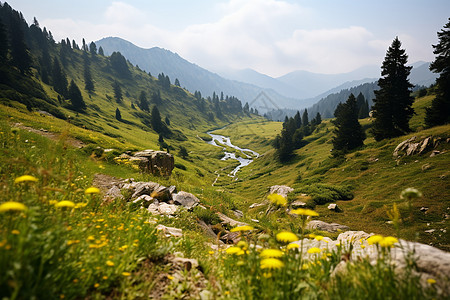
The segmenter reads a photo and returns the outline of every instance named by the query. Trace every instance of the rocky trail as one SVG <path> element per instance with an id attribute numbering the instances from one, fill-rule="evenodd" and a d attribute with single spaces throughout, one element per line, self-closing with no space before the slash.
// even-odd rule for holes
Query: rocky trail
<path id="1" fill-rule="evenodd" d="M 131 179 L 120 179 L 101 174 L 97 174 L 94 179 L 93 185 L 99 187 L 103 192 L 103 201 L 125 201 L 147 211 L 154 216 L 165 216 L 176 219 L 180 210 L 192 211 L 196 207 L 207 210 L 196 195 L 183 191 L 178 191 L 176 186 L 166 187 L 154 182 L 138 182 Z M 367 257 L 375 265 L 381 250 L 375 245 L 368 243 L 367 239 L 375 234 L 361 231 L 353 231 L 347 226 L 334 223 L 328 223 L 318 220 L 311 220 L 308 225 L 307 229 L 315 229 L 331 232 L 341 232 L 335 241 L 325 236 L 319 240 L 307 238 L 293 242 L 299 245 L 304 257 L 308 258 L 312 254 L 306 254 L 307 250 L 314 247 L 331 251 L 340 247 L 347 249 L 347 253 L 332 273 L 337 274 L 346 270 L 345 265 Z M 400 240 L 394 248 L 390 248 L 392 258 L 391 262 L 400 274 L 406 267 L 405 259 L 409 254 L 413 255 L 423 286 L 427 286 L 427 279 L 438 279 L 436 285 L 441 293 L 450 294 L 450 253 L 441 250 L 434 247 L 419 243 Z M 198 229 L 212 241 L 207 246 L 214 250 L 225 249 L 237 243 L 241 238 L 241 233 L 228 231 L 233 227 L 246 225 L 249 223 L 238 220 L 244 218 L 244 213 L 240 211 L 234 211 L 234 219 L 220 212 L 216 213 L 220 220 L 220 226 L 205 223 L 203 220 L 198 220 Z M 206 284 L 206 280 L 198 266 L 198 262 L 194 259 L 184 258 L 180 252 L 167 258 L 167 262 L 178 275 L 187 270 L 195 269 L 191 284 L 196 286 L 198 295 L 204 292 L 203 288 Z M 150 217 L 149 222 L 155 224 L 158 231 L 167 237 L 183 238 L 183 229 L 158 224 L 157 218 Z M 274 186 L 269 188 L 268 192 L 285 196 L 293 190 L 286 186 Z M 261 206 L 267 206 L 270 212 L 270 203 L 266 201 L 251 205 L 249 209 Z M 253 225 L 258 228 L 258 220 L 252 220 Z M 287 210 L 294 209 L 291 205 Z"/>

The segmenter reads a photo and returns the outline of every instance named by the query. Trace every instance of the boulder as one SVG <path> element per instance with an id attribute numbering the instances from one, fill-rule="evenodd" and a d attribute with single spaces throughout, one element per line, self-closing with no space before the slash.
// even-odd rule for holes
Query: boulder
<path id="1" fill-rule="evenodd" d="M 121 192 L 121 191 L 118 186 L 114 185 L 106 192 L 103 198 L 103 200 L 108 201 L 118 199 L 123 199 L 124 197 Z"/>
<path id="2" fill-rule="evenodd" d="M 294 189 L 288 186 L 284 185 L 273 185 L 275 186 L 271 186 L 269 190 L 269 194 L 277 194 L 281 195 L 286 198 L 288 194 L 294 191 Z"/>
<path id="3" fill-rule="evenodd" d="M 180 192 L 176 194 L 172 194 L 172 199 L 174 200 L 174 204 L 183 206 L 184 207 L 189 210 L 195 207 L 200 202 L 198 198 L 194 195 L 190 193 L 182 191 L 180 191 Z"/>
<path id="4" fill-rule="evenodd" d="M 175 214 L 177 212 L 178 208 L 176 205 L 164 203 L 158 204 L 160 203 L 154 202 L 148 205 L 147 211 L 153 214 L 154 215 L 167 215 L 171 216 Z"/>
<path id="5" fill-rule="evenodd" d="M 306 203 L 302 201 L 298 200 L 294 201 L 290 204 L 290 205 L 292 209 L 302 208 L 306 206 Z"/>
<path id="6" fill-rule="evenodd" d="M 161 186 L 157 183 L 153 182 L 137 182 L 133 185 L 133 184 L 130 184 L 130 189 L 133 189 L 133 186 L 134 186 L 134 193 L 133 193 L 131 198 L 135 198 L 139 197 L 143 195 L 151 195 L 153 191 L 154 191 L 160 187 Z"/>
<path id="7" fill-rule="evenodd" d="M 159 224 L 156 228 L 157 230 L 163 232 L 166 237 L 174 236 L 175 237 L 182 237 L 182 229 L 177 228 L 173 227 L 169 227 Z"/>
<path id="8" fill-rule="evenodd" d="M 158 185 L 158 187 L 153 190 L 150 195 L 154 198 L 160 200 L 158 201 L 166 202 L 170 200 L 172 200 L 172 194 L 170 193 L 170 189 L 164 186 Z"/>
<path id="9" fill-rule="evenodd" d="M 232 227 L 248 225 L 247 223 L 241 222 L 234 220 L 223 214 L 219 212 L 217 212 L 217 214 L 221 220 L 222 222 L 220 223 L 225 224 L 227 224 Z"/>
<path id="10" fill-rule="evenodd" d="M 243 218 L 244 217 L 244 213 L 242 211 L 238 210 L 232 210 L 235 216 L 235 217 L 239 218 Z"/>
<path id="11" fill-rule="evenodd" d="M 342 225 L 335 223 L 328 223 L 318 220 L 312 220 L 307 224 L 306 228 L 310 230 L 315 229 L 330 232 L 345 231 L 349 230 L 349 226 Z"/>
<path id="12" fill-rule="evenodd" d="M 135 153 L 133 157 L 139 160 L 139 167 L 143 172 L 150 173 L 155 175 L 170 176 L 174 167 L 174 156 L 164 151 L 145 150 Z"/>

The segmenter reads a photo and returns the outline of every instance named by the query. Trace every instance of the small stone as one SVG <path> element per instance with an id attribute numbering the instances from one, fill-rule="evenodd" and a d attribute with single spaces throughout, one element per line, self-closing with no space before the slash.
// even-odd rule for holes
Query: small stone
<path id="1" fill-rule="evenodd" d="M 429 229 L 431 230 L 426 230 L 425 233 L 430 233 L 430 234 L 436 231 L 435 229 Z"/>
<path id="2" fill-rule="evenodd" d="M 250 220 L 256 223 L 259 223 L 259 220 L 255 219 L 252 219 Z"/>
<path id="3" fill-rule="evenodd" d="M 295 209 L 300 208 L 302 208 L 306 206 L 306 203 L 302 201 L 298 200 L 297 200 L 295 201 L 294 201 L 290 204 L 291 208 Z"/>
<path id="4" fill-rule="evenodd" d="M 420 210 L 421 212 L 425 212 L 430 208 L 426 207 L 421 207 Z"/>
<path id="5" fill-rule="evenodd" d="M 433 166 L 431 165 L 433 164 L 427 163 L 423 165 L 422 166 L 421 168 L 423 172 L 424 171 L 431 169 Z"/>
<path id="6" fill-rule="evenodd" d="M 177 228 L 173 227 L 168 227 L 160 224 L 155 228 L 159 231 L 162 231 L 166 236 L 167 237 L 173 236 L 176 237 L 182 237 L 182 229 Z"/>
<path id="7" fill-rule="evenodd" d="M 238 218 L 242 218 L 244 217 L 244 213 L 242 211 L 238 210 L 233 210 L 234 215 Z"/>
<path id="8" fill-rule="evenodd" d="M 329 204 L 327 208 L 330 210 L 337 210 L 338 208 L 337 204 L 333 203 L 334 204 Z"/>

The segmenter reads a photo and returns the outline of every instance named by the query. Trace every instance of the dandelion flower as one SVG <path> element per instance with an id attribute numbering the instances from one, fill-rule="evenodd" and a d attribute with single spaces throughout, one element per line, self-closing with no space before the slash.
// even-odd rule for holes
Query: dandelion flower
<path id="1" fill-rule="evenodd" d="M 39 180 L 35 177 L 30 175 L 25 175 L 15 178 L 14 183 L 31 182 L 36 182 Z"/>
<path id="2" fill-rule="evenodd" d="M 270 194 L 268 197 L 269 201 L 270 201 L 276 205 L 281 206 L 285 206 L 287 205 L 287 201 L 285 197 L 281 195 L 277 194 Z"/>
<path id="3" fill-rule="evenodd" d="M 87 203 L 83 202 L 79 203 L 77 203 L 75 204 L 75 208 L 81 208 L 87 206 Z"/>
<path id="4" fill-rule="evenodd" d="M 310 248 L 307 252 L 310 254 L 314 254 L 322 252 L 321 251 L 321 249 L 316 247 L 314 247 Z"/>
<path id="5" fill-rule="evenodd" d="M 284 263 L 278 259 L 274 258 L 267 258 L 262 260 L 261 261 L 261 269 L 279 269 L 283 267 L 284 267 Z"/>
<path id="6" fill-rule="evenodd" d="M 249 225 L 245 225 L 241 226 L 238 226 L 234 228 L 231 229 L 230 232 L 248 231 L 254 230 L 254 227 L 253 227 Z"/>
<path id="7" fill-rule="evenodd" d="M 94 286 L 94 288 L 97 288 L 101 285 L 99 283 L 95 283 Z"/>
<path id="8" fill-rule="evenodd" d="M 14 211 L 23 211 L 27 210 L 27 207 L 23 204 L 18 202 L 10 201 L 9 202 L 5 202 L 1 204 L 0 205 L 0 214 L 1 212 Z"/>
<path id="9" fill-rule="evenodd" d="M 427 279 L 427 282 L 431 285 L 435 284 L 436 282 L 436 280 L 432 278 L 428 278 L 430 279 Z"/>
<path id="10" fill-rule="evenodd" d="M 289 250 L 292 249 L 296 249 L 300 247 L 301 246 L 295 243 L 290 243 L 292 244 L 288 244 L 286 248 Z"/>
<path id="11" fill-rule="evenodd" d="M 98 188 L 94 187 L 90 187 L 85 190 L 85 194 L 100 194 L 100 190 Z"/>
<path id="12" fill-rule="evenodd" d="M 380 242 L 379 240 L 379 245 L 386 248 L 393 247 L 394 244 L 397 243 L 398 243 L 398 239 L 394 237 L 390 236 L 386 237 L 384 237 Z"/>
<path id="13" fill-rule="evenodd" d="M 308 209 L 299 208 L 297 209 L 291 210 L 290 213 L 299 215 L 308 216 L 318 216 L 320 215 L 316 212 L 312 210 Z"/>
<path id="14" fill-rule="evenodd" d="M 244 241 L 239 241 L 236 246 L 241 248 L 242 249 L 247 250 L 248 248 L 248 243 Z"/>
<path id="15" fill-rule="evenodd" d="M 422 193 L 418 190 L 414 188 L 405 188 L 401 193 L 400 199 L 410 199 L 422 197 Z"/>
<path id="16" fill-rule="evenodd" d="M 276 258 L 281 257 L 283 256 L 283 252 L 277 249 L 264 249 L 260 254 L 261 257 L 266 258 Z"/>
<path id="17" fill-rule="evenodd" d="M 132 274 L 129 272 L 122 272 L 122 275 L 126 277 L 130 276 Z"/>
<path id="18" fill-rule="evenodd" d="M 314 237 L 316 238 L 315 239 L 318 241 L 324 240 L 322 239 L 325 237 L 318 235 Z"/>
<path id="19" fill-rule="evenodd" d="M 284 231 L 282 232 L 281 232 L 276 235 L 276 239 L 281 242 L 288 243 L 293 242 L 298 240 L 298 236 L 291 232 Z"/>
<path id="20" fill-rule="evenodd" d="M 64 201 L 61 201 L 55 204 L 55 207 L 59 208 L 68 207 L 66 208 L 71 208 L 75 207 L 75 203 L 71 201 L 66 200 L 62 200 Z"/>
<path id="21" fill-rule="evenodd" d="M 20 233 L 20 231 L 15 229 L 10 232 L 14 235 L 19 235 Z"/>
<path id="22" fill-rule="evenodd" d="M 234 246 L 233 247 L 229 247 L 231 248 L 226 249 L 226 253 L 231 255 L 236 254 L 241 251 L 241 248 Z"/>
<path id="23" fill-rule="evenodd" d="M 383 236 L 379 235 L 374 235 L 370 237 L 367 240 L 368 244 L 371 245 L 379 243 L 383 238 Z"/>
<path id="24" fill-rule="evenodd" d="M 107 260 L 106 263 L 107 266 L 114 266 L 114 262 L 113 262 L 109 260 Z"/>

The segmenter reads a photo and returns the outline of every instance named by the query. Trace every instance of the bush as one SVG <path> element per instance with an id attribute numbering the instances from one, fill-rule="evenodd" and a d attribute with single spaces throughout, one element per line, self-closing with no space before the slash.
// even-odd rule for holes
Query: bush
<path id="1" fill-rule="evenodd" d="M 340 200 L 351 200 L 354 196 L 349 187 L 345 186 L 339 186 L 322 184 L 316 183 L 318 184 L 313 184 L 306 187 L 300 188 L 300 192 L 305 193 L 311 196 L 315 204 L 324 204 L 335 201 Z"/>
<path id="2" fill-rule="evenodd" d="M 197 206 L 197 207 L 194 208 L 193 212 L 195 216 L 201 220 L 202 220 L 207 224 L 213 225 L 217 224 L 221 222 L 220 218 L 218 216 L 215 211 L 209 209 L 205 209 Z"/>
<path id="3" fill-rule="evenodd" d="M 175 168 L 177 168 L 183 170 L 187 170 L 186 166 L 180 163 L 176 163 L 174 164 Z"/>

